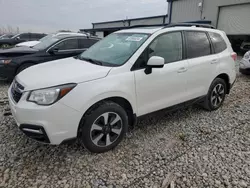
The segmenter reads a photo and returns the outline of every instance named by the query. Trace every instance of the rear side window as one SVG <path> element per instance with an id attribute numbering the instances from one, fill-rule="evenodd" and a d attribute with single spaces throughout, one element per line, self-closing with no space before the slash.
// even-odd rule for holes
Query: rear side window
<path id="1" fill-rule="evenodd" d="M 36 35 L 38 34 L 35 34 L 31 33 L 30 36 L 31 40 L 38 40 L 40 38 Z"/>
<path id="2" fill-rule="evenodd" d="M 63 41 L 54 47 L 57 48 L 59 49 L 57 50 L 68 50 L 79 49 L 78 44 L 78 40 L 76 39 L 68 39 L 64 41 Z"/>
<path id="3" fill-rule="evenodd" d="M 24 34 L 20 34 L 19 36 L 21 40 L 30 40 L 30 34 L 28 33 L 22 33 Z"/>
<path id="4" fill-rule="evenodd" d="M 187 47 L 187 58 L 195 58 L 203 56 L 206 56 L 211 54 L 211 46 L 208 38 L 205 32 L 187 31 L 185 32 Z"/>
<path id="5" fill-rule="evenodd" d="M 98 42 L 98 40 L 90 39 L 79 39 L 80 48 L 82 49 L 91 47 L 91 46 L 97 42 Z"/>
<path id="6" fill-rule="evenodd" d="M 216 33 L 210 32 L 209 31 L 209 35 L 213 44 L 213 45 L 215 52 L 215 53 L 219 53 L 223 51 L 227 48 L 227 46 L 224 40 L 221 35 Z"/>

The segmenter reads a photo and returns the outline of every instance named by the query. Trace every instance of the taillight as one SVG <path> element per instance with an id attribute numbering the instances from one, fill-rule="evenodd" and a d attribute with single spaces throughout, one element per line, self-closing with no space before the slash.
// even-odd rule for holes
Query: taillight
<path id="1" fill-rule="evenodd" d="M 237 59 L 237 53 L 233 52 L 231 55 L 231 56 L 235 62 Z"/>

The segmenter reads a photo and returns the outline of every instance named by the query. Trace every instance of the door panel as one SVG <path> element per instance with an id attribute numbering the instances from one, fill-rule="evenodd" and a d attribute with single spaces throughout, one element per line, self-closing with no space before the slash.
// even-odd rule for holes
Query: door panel
<path id="1" fill-rule="evenodd" d="M 148 75 L 144 73 L 144 69 L 135 71 L 135 77 L 137 97 L 138 116 L 146 114 L 155 111 L 181 103 L 186 101 L 186 94 L 187 74 L 187 61 L 183 60 L 178 62 L 166 64 L 163 68 L 153 68 L 152 73 Z"/>
<path id="2" fill-rule="evenodd" d="M 216 67 L 219 66 L 219 57 L 215 54 L 213 54 L 213 50 L 210 41 L 206 32 L 194 31 L 186 31 L 185 33 L 187 54 L 188 62 L 188 70 L 187 75 L 188 73 L 187 93 L 188 99 L 193 99 L 207 94 L 208 90 L 212 80 L 215 78 L 216 71 Z"/>
<path id="3" fill-rule="evenodd" d="M 206 95 L 207 93 L 212 80 L 216 77 L 216 72 L 217 68 L 215 67 L 219 66 L 219 59 L 218 55 L 214 54 L 215 55 L 206 56 L 188 60 L 188 72 L 187 72 L 189 79 L 188 77 L 187 91 L 189 100 L 190 99 L 192 99 Z"/>
<path id="4" fill-rule="evenodd" d="M 145 50 L 138 59 L 137 63 L 135 65 L 139 70 L 135 70 L 135 80 L 136 84 L 138 116 L 145 114 L 178 104 L 186 101 L 186 90 L 188 66 L 187 60 L 183 60 L 183 47 L 182 32 L 173 32 L 171 33 L 164 33 L 157 37 L 152 42 Z M 151 56 L 158 56 L 164 58 L 165 64 L 163 68 L 152 68 L 152 74 L 145 74 L 146 63 Z"/>

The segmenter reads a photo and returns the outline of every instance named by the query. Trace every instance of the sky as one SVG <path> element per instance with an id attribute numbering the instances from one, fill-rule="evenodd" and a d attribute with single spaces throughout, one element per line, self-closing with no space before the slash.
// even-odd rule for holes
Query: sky
<path id="1" fill-rule="evenodd" d="M 0 28 L 10 26 L 13 28 L 19 27 L 20 31 L 39 32 L 54 32 L 61 29 L 67 29 L 75 31 L 85 28 L 92 28 L 92 23 L 94 22 L 111 21 L 120 19 L 141 17 L 152 16 L 167 14 L 167 4 L 166 0 L 0 0 Z"/>

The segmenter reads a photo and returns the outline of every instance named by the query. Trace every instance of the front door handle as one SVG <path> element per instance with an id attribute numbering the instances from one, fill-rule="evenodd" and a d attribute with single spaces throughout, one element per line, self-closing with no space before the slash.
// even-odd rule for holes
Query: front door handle
<path id="1" fill-rule="evenodd" d="M 179 68 L 181 69 L 177 69 L 179 70 L 176 72 L 181 73 L 188 71 L 187 70 L 187 68 L 183 67 Z"/>
<path id="2" fill-rule="evenodd" d="M 219 62 L 218 59 L 213 59 L 211 62 L 211 64 L 215 64 Z"/>

